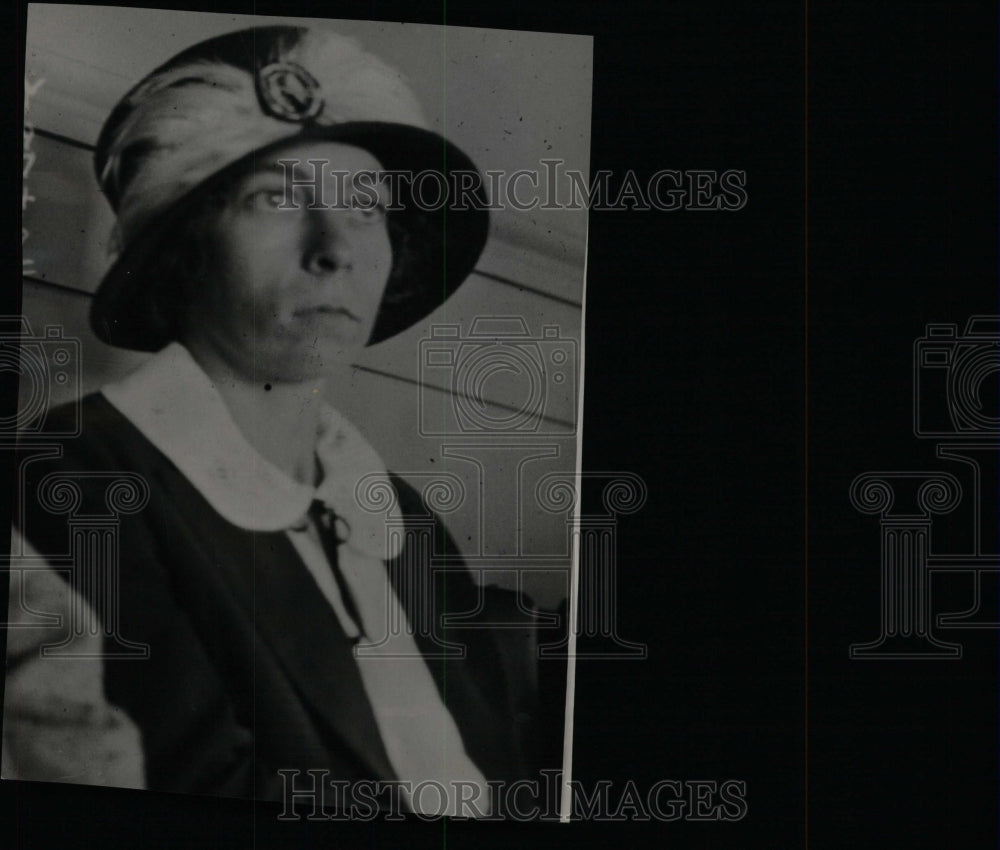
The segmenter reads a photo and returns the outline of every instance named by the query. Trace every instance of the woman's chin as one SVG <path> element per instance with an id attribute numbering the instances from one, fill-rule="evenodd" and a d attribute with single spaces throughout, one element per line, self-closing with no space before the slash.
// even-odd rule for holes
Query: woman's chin
<path id="1" fill-rule="evenodd" d="M 321 380 L 328 376 L 348 369 L 355 363 L 363 349 L 363 345 L 354 345 L 348 346 L 338 342 L 327 341 L 326 343 L 316 341 L 311 344 L 266 354 L 258 350 L 254 359 L 254 370 L 258 378 L 265 371 L 272 382 L 287 383 L 300 383 L 313 380 Z"/>

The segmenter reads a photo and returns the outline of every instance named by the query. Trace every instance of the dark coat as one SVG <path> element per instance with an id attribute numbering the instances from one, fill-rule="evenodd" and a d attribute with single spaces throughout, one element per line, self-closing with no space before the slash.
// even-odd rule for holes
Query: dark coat
<path id="1" fill-rule="evenodd" d="M 82 435 L 62 442 L 62 457 L 23 458 L 24 493 L 17 524 L 34 547 L 55 562 L 80 546 L 77 525 L 97 527 L 107 514 L 108 474 L 125 471 L 142 476 L 152 494 L 146 508 L 117 518 L 117 542 L 105 534 L 102 557 L 90 560 L 78 553 L 69 580 L 105 623 L 104 689 L 108 702 L 126 711 L 140 730 L 148 789 L 277 800 L 283 795 L 279 769 L 324 769 L 334 780 L 394 779 L 352 652 L 352 644 L 284 532 L 250 532 L 226 522 L 168 459 L 101 395 L 90 395 L 82 402 Z M 477 587 L 442 523 L 424 507 L 418 494 L 399 477 L 390 475 L 408 531 L 403 553 L 387 564 L 388 576 L 403 606 L 442 699 L 456 721 L 467 751 L 489 781 L 537 778 L 538 768 L 558 768 L 561 755 L 561 664 L 547 664 L 552 704 L 544 709 L 538 702 L 537 627 L 465 628 L 441 625 L 441 612 L 476 612 L 479 622 L 525 622 L 524 601 L 505 589 Z M 53 473 L 75 480 L 84 500 L 67 514 L 41 505 L 36 497 L 41 481 Z M 148 658 L 113 658 L 116 651 L 131 652 L 129 644 L 149 646 Z M 446 644 L 464 645 L 464 657 L 435 658 Z M 544 641 L 556 641 L 559 631 L 547 631 Z M 63 413 L 57 410 L 48 419 L 54 427 Z"/>

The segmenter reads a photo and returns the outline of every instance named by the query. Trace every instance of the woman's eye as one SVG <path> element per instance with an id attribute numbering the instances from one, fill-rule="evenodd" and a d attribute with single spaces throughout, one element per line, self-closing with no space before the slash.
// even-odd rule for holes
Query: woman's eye
<path id="1" fill-rule="evenodd" d="M 256 210 L 273 210 L 281 208 L 284 202 L 284 194 L 283 190 L 263 189 L 251 193 L 245 200 L 246 205 L 249 209 Z"/>
<path id="2" fill-rule="evenodd" d="M 380 201 L 374 204 L 366 204 L 359 206 L 357 211 L 363 221 L 370 223 L 378 223 L 385 219 L 386 213 L 386 207 L 385 203 Z"/>

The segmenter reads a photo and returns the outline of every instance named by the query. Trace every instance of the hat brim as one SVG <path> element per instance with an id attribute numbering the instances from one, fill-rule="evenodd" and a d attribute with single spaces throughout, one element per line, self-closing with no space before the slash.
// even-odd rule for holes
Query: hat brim
<path id="1" fill-rule="evenodd" d="M 401 258 L 394 243 L 397 267 L 390 279 L 368 345 L 376 344 L 414 325 L 439 307 L 471 273 L 487 241 L 489 226 L 487 203 L 479 174 L 470 158 L 437 133 L 412 126 L 383 122 L 348 122 L 331 126 L 307 126 L 294 135 L 259 148 L 227 164 L 189 191 L 135 235 L 102 279 L 91 305 L 90 322 L 96 336 L 109 345 L 134 350 L 155 352 L 177 337 L 178 327 L 163 314 L 164 299 L 181 299 L 181 293 L 168 291 L 179 283 L 156 272 L 160 252 L 175 250 L 170 241 L 197 206 L 205 193 L 251 168 L 258 158 L 305 141 L 333 141 L 351 144 L 370 151 L 386 170 L 402 170 L 415 174 L 428 170 L 442 174 L 449 188 L 455 188 L 452 175 L 461 172 L 476 175 L 476 184 L 459 199 L 450 191 L 446 202 L 424 209 L 409 196 L 397 199 L 405 209 L 390 214 L 411 243 Z M 411 181 L 401 181 L 402 188 L 412 187 Z"/>

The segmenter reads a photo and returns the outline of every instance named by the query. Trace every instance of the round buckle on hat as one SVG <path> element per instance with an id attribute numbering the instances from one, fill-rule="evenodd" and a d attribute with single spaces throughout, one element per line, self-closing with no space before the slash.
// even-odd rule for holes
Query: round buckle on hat
<path id="1" fill-rule="evenodd" d="M 304 67 L 292 62 L 280 62 L 270 64 L 259 69 L 256 76 L 256 86 L 258 95 L 265 112 L 279 119 L 296 122 L 304 122 L 316 116 L 323 107 L 324 103 L 317 80 Z"/>

